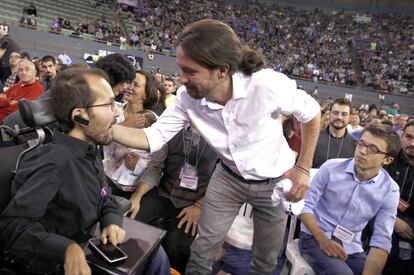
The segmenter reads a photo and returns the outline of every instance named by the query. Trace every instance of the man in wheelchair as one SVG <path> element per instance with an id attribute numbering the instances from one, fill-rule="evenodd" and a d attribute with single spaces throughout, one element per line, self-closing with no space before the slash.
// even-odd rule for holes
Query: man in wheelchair
<path id="1" fill-rule="evenodd" d="M 116 116 L 114 96 L 106 74 L 98 69 L 75 68 L 66 70 L 59 75 L 51 89 L 51 98 L 53 113 L 57 120 L 61 132 L 55 131 L 53 142 L 37 148 L 25 155 L 16 174 L 12 188 L 13 197 L 0 217 L 0 248 L 3 258 L 13 259 L 22 272 L 45 273 L 58 273 L 63 271 L 67 274 L 91 274 L 84 251 L 80 245 L 91 238 L 95 225 L 100 222 L 101 231 L 100 238 L 103 243 L 110 242 L 116 245 L 122 242 L 125 234 L 122 224 L 122 212 L 113 197 L 106 183 L 102 161 L 96 145 L 104 145 L 112 142 L 112 129 Z M 147 268 L 147 274 L 169 274 L 169 262 L 161 247 L 156 254 L 150 259 Z"/>

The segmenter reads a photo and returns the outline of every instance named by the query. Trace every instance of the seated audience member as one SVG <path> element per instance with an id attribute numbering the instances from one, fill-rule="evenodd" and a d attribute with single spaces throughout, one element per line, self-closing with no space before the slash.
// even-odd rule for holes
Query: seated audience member
<path id="1" fill-rule="evenodd" d="M 20 52 L 20 47 L 10 35 L 8 34 L 9 26 L 2 24 L 0 24 L 0 82 L 5 83 L 5 81 L 9 75 L 10 74 L 9 67 L 9 59 L 10 55 L 14 52 Z"/>
<path id="2" fill-rule="evenodd" d="M 56 60 L 53 56 L 47 55 L 41 59 L 41 66 L 45 73 L 45 75 L 41 80 L 41 84 L 44 86 L 45 90 L 49 90 L 52 84 L 52 82 L 55 78 L 57 74 L 57 65 L 58 65 Z"/>
<path id="3" fill-rule="evenodd" d="M 188 125 L 176 135 L 159 151 L 155 152 L 149 165 L 140 176 L 137 189 L 130 199 L 132 204 L 131 217 L 141 221 L 167 230 L 167 235 L 162 244 L 167 253 L 173 268 L 183 274 L 190 255 L 190 247 L 195 237 L 206 190 L 209 181 L 217 162 L 217 155 L 203 139 L 195 128 Z"/>
<path id="4" fill-rule="evenodd" d="M 150 109 L 153 111 L 160 117 L 166 108 L 165 102 L 166 94 L 164 85 L 161 82 L 157 81 L 156 83 L 158 91 L 158 99 L 157 103 Z"/>
<path id="5" fill-rule="evenodd" d="M 21 167 L 16 173 L 12 199 L 0 217 L 0 249 L 6 257 L 12 258 L 23 270 L 37 273 L 56 272 L 64 268 L 65 274 L 90 274 L 90 269 L 80 244 L 86 242 L 91 236 L 95 223 L 100 222 L 101 231 L 100 238 L 103 243 L 111 242 L 116 245 L 122 242 L 125 235 L 122 225 L 122 214 L 120 208 L 110 193 L 106 182 L 101 159 L 96 146 L 108 144 L 112 141 L 112 127 L 116 116 L 113 92 L 103 71 L 96 69 L 68 69 L 59 75 L 51 90 L 52 109 L 62 132 L 55 131 L 52 143 L 42 146 L 27 154 L 21 163 Z M 168 260 L 161 247 L 149 263 L 147 274 L 169 274 Z"/>
<path id="6" fill-rule="evenodd" d="M 111 54 L 106 56 L 99 59 L 95 67 L 101 69 L 106 72 L 109 79 L 109 82 L 115 95 L 120 94 L 123 89 L 128 86 L 135 78 L 135 72 L 133 67 L 128 61 L 125 57 L 119 54 Z M 21 128 L 26 127 L 21 118 L 20 113 L 17 111 L 5 119 L 4 124 L 14 129 L 16 124 Z M 122 125 L 130 127 L 137 127 L 137 125 L 142 125 L 142 117 L 131 117 L 131 119 L 125 119 L 122 123 Z M 118 114 L 123 114 L 123 103 L 115 102 Z M 50 97 L 49 91 L 47 90 L 38 98 L 45 98 Z M 84 66 L 84 64 L 72 64 L 71 67 L 75 67 Z"/>
<path id="7" fill-rule="evenodd" d="M 360 124 L 360 120 L 358 112 L 353 112 L 350 117 L 349 124 L 347 126 L 347 131 L 352 134 L 354 131 L 358 130 L 362 130 L 363 127 Z"/>
<path id="8" fill-rule="evenodd" d="M 386 266 L 383 274 L 390 275 L 396 274 L 407 275 L 412 274 L 414 267 L 414 255 L 413 251 L 414 245 L 414 174 L 414 121 L 410 121 L 403 129 L 401 140 L 402 149 L 394 162 L 384 168 L 388 171 L 391 176 L 398 184 L 400 188 L 400 201 L 399 201 L 397 217 L 394 227 L 393 240 L 393 246 Z"/>
<path id="9" fill-rule="evenodd" d="M 176 87 L 174 79 L 173 79 L 170 77 L 166 77 L 163 84 L 164 84 L 166 94 L 165 103 L 166 107 L 169 107 L 173 102 L 176 96 L 172 93 L 175 93 L 177 87 Z"/>
<path id="10" fill-rule="evenodd" d="M 124 92 L 129 86 L 136 77 L 136 74 L 134 68 L 130 63 L 126 57 L 118 53 L 114 53 L 101 58 L 97 62 L 95 66 L 97 68 L 103 69 L 108 75 L 110 82 L 112 88 L 116 98 L 116 103 L 119 114 L 122 114 L 123 104 L 121 104 L 121 100 Z"/>
<path id="11" fill-rule="evenodd" d="M 1 95 L 0 93 L 0 122 L 4 120 L 4 118 L 18 109 L 18 105 L 17 104 L 20 99 L 25 98 L 29 100 L 35 99 L 43 93 L 44 89 L 36 77 L 36 70 L 35 66 L 31 61 L 25 60 L 21 60 L 18 64 L 17 75 L 20 80 L 19 83 L 14 85 Z"/>
<path id="12" fill-rule="evenodd" d="M 104 148 L 104 160 L 105 172 L 114 182 L 117 188 L 127 193 L 123 195 L 129 198 L 130 194 L 135 191 L 138 177 L 145 168 L 151 159 L 151 155 L 146 151 L 129 148 L 114 142 Z M 148 109 L 152 107 L 157 101 L 157 91 L 155 78 L 149 73 L 142 71 L 137 71 L 135 80 L 131 84 L 124 94 L 124 100 L 126 103 L 123 112 L 118 119 L 119 123 L 131 116 L 143 116 L 145 120 L 143 127 L 150 127 L 156 120 L 156 115 Z"/>
<path id="13" fill-rule="evenodd" d="M 17 76 L 17 68 L 18 62 L 19 62 L 21 57 L 20 53 L 16 52 L 14 52 L 10 55 L 9 60 L 9 64 L 10 74 L 7 78 L 4 84 L 4 87 L 8 89 L 9 88 L 18 82 L 19 80 Z"/>
<path id="14" fill-rule="evenodd" d="M 352 109 L 352 104 L 348 99 L 342 98 L 338 98 L 331 104 L 329 116 L 329 126 L 320 131 L 314 155 L 312 168 L 318 168 L 327 160 L 335 158 L 343 158 L 352 157 L 356 144 L 356 139 L 347 130 L 347 126 L 349 122 Z"/>
<path id="15" fill-rule="evenodd" d="M 391 163 L 398 154 L 400 147 L 399 135 L 388 125 L 370 125 L 365 128 L 355 150 L 354 158 L 346 159 L 332 159 L 323 164 L 313 179 L 309 190 L 305 196 L 305 205 L 300 216 L 302 222 L 299 243 L 300 252 L 317 274 L 380 274 L 386 262 L 391 249 L 391 238 L 397 211 L 399 195 L 398 185 L 382 167 Z M 361 232 L 371 219 L 375 219 L 368 256 L 364 253 L 361 242 Z"/>

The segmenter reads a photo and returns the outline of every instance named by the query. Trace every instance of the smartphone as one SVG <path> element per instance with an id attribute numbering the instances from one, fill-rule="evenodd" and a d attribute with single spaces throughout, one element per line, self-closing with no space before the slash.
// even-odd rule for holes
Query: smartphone
<path id="1" fill-rule="evenodd" d="M 118 262 L 127 259 L 127 254 L 122 250 L 118 247 L 112 244 L 108 241 L 105 245 L 101 242 L 99 238 L 94 238 L 89 240 L 89 245 L 104 258 L 107 262 L 112 263 Z"/>

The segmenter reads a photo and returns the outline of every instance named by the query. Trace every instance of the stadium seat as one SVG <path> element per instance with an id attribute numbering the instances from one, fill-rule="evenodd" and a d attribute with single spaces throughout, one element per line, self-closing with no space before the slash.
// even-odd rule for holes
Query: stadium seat
<path id="1" fill-rule="evenodd" d="M 252 206 L 246 203 L 245 202 L 240 209 L 239 213 L 236 217 L 224 241 L 233 246 L 241 249 L 250 250 L 252 249 L 253 235 Z"/>
<path id="2" fill-rule="evenodd" d="M 299 249 L 298 242 L 299 244 L 299 239 L 292 239 L 295 231 L 297 220 L 297 216 L 291 215 L 287 245 L 286 250 L 286 257 L 289 262 L 291 266 L 289 275 L 315 275 L 315 273 L 305 260 L 301 255 Z"/>

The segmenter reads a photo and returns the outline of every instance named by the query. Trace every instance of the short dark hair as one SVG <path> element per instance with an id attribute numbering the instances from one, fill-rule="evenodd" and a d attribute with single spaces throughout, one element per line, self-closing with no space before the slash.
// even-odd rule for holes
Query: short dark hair
<path id="1" fill-rule="evenodd" d="M 405 133 L 405 130 L 409 127 L 414 126 L 414 120 L 410 120 L 412 121 L 407 122 L 404 127 L 403 129 L 403 133 Z"/>
<path id="2" fill-rule="evenodd" d="M 348 106 L 350 110 L 349 114 L 351 114 L 353 111 L 353 107 L 351 101 L 350 101 L 346 98 L 339 98 L 335 99 L 333 103 L 330 106 L 330 111 L 332 111 L 332 109 L 333 105 L 337 104 L 338 105 L 344 105 Z"/>
<path id="3" fill-rule="evenodd" d="M 118 53 L 114 53 L 101 58 L 96 63 L 95 67 L 105 71 L 109 78 L 109 82 L 112 87 L 125 82 L 130 83 L 135 79 L 135 72 L 134 68 L 131 64 L 126 57 Z"/>
<path id="4" fill-rule="evenodd" d="M 380 138 L 384 140 L 387 144 L 387 154 L 392 157 L 397 157 L 399 152 L 400 152 L 401 148 L 400 136 L 397 133 L 391 126 L 383 124 L 379 124 L 377 125 L 369 125 L 364 128 L 362 132 L 362 134 L 366 132 L 368 132 L 375 136 Z"/>
<path id="5" fill-rule="evenodd" d="M 143 104 L 144 109 L 149 109 L 155 105 L 157 103 L 158 99 L 157 82 L 154 76 L 148 72 L 141 70 L 137 70 L 136 73 L 143 75 L 146 79 L 145 89 L 145 93 L 146 97 Z"/>
<path id="6" fill-rule="evenodd" d="M 264 61 L 263 57 L 260 53 L 242 45 L 240 40 L 230 26 L 220 21 L 211 19 L 204 19 L 187 25 L 177 39 L 177 43 L 192 60 L 204 67 L 210 69 L 214 69 L 228 65 L 229 67 L 229 74 L 231 75 L 238 71 L 250 75 L 264 67 Z"/>
<path id="7" fill-rule="evenodd" d="M 56 64 L 57 63 L 55 58 L 54 57 L 50 55 L 45 55 L 47 56 L 42 57 L 41 61 L 42 63 L 45 62 L 52 62 L 55 66 Z"/>
<path id="8" fill-rule="evenodd" d="M 370 112 L 374 109 L 378 111 L 378 106 L 375 104 L 371 104 L 370 106 L 369 104 L 368 112 Z"/>
<path id="9" fill-rule="evenodd" d="M 108 81 L 108 78 L 104 71 L 98 69 L 78 68 L 70 68 L 65 70 L 58 74 L 50 89 L 52 106 L 53 113 L 56 118 L 60 128 L 65 134 L 73 130 L 74 124 L 71 117 L 73 109 L 78 108 L 85 108 L 89 105 L 92 105 L 96 99 L 96 95 L 92 91 L 85 77 L 87 75 L 91 75 L 101 77 Z"/>
<path id="10" fill-rule="evenodd" d="M 174 86 L 175 85 L 176 85 L 175 81 L 171 76 L 167 76 L 166 78 L 165 76 L 164 82 L 167 81 L 172 82 Z"/>

